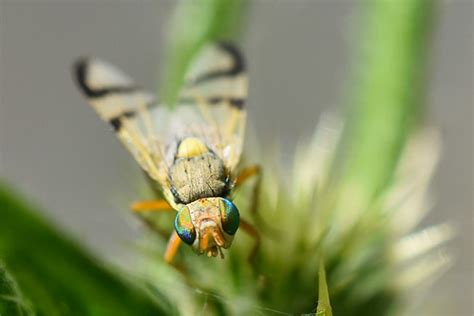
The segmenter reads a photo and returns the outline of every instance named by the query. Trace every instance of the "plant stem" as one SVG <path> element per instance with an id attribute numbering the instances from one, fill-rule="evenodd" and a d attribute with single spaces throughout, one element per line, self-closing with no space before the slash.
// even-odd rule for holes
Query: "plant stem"
<path id="1" fill-rule="evenodd" d="M 348 209 L 359 211 L 368 209 L 376 198 L 390 183 L 399 158 L 408 137 L 419 117 L 425 89 L 425 70 L 427 62 L 428 45 L 434 12 L 434 0 L 366 0 L 366 17 L 363 37 L 364 41 L 357 67 L 358 72 L 356 89 L 353 94 L 347 127 L 344 136 L 346 147 L 340 181 L 340 190 L 336 210 L 343 212 Z"/>
<path id="2" fill-rule="evenodd" d="M 204 44 L 211 41 L 224 40 L 231 40 L 235 38 L 239 30 L 244 13 L 247 1 L 245 0 L 206 0 L 202 1 L 181 1 L 177 7 L 174 17 L 171 22 L 170 27 L 168 45 L 166 56 L 166 67 L 160 91 L 162 95 L 162 99 L 166 105 L 171 106 L 175 105 L 180 90 L 183 83 L 186 72 L 195 55 Z"/>

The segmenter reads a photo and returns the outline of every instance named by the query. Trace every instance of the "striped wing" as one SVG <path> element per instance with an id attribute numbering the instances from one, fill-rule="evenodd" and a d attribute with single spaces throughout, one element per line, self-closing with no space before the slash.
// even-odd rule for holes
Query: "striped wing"
<path id="1" fill-rule="evenodd" d="M 247 78 L 242 57 L 234 46 L 229 44 L 219 43 L 206 46 L 191 65 L 176 108 L 172 110 L 156 102 L 151 94 L 143 91 L 126 75 L 108 63 L 97 59 L 83 58 L 77 61 L 74 66 L 74 74 L 79 87 L 90 103 L 102 119 L 110 124 L 121 141 L 151 178 L 159 181 L 163 188 L 169 188 L 168 177 L 168 170 L 174 160 L 179 141 L 187 137 L 197 137 L 223 159 L 224 163 L 230 172 L 235 168 L 241 155 L 245 121 L 245 101 L 247 94 Z"/>
<path id="2" fill-rule="evenodd" d="M 152 95 L 139 89 L 133 81 L 126 75 L 118 69 L 106 62 L 95 58 L 81 58 L 74 65 L 74 75 L 79 87 L 88 100 L 89 104 L 94 108 L 101 118 L 112 126 L 118 137 L 132 154 L 144 170 L 154 179 L 158 180 L 160 172 L 159 167 L 161 160 L 160 154 L 152 149 L 151 139 L 147 138 L 146 134 L 144 130 L 145 122 L 141 117 L 146 112 L 148 108 L 154 106 L 155 101 Z"/>
<path id="3" fill-rule="evenodd" d="M 245 106 L 247 95 L 248 79 L 243 58 L 235 47 L 227 43 L 220 43 L 206 46 L 197 57 L 186 77 L 186 82 L 180 96 L 177 109 L 183 113 L 175 117 L 180 120 L 173 129 L 173 133 L 179 132 L 204 139 L 209 147 L 222 158 L 228 170 L 233 171 L 239 161 L 242 150 L 244 136 L 246 115 Z M 182 139 L 184 135 L 178 135 L 173 139 Z"/>

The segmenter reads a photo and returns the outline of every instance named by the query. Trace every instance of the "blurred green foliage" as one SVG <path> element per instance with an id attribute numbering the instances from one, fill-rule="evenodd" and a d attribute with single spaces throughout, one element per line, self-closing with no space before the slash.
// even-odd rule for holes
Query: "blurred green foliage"
<path id="1" fill-rule="evenodd" d="M 88 255 L 62 233 L 56 230 L 39 217 L 39 212 L 23 202 L 1 183 L 0 186 L 0 257 L 9 273 L 14 276 L 16 282 L 37 315 L 53 316 L 78 315 L 154 315 L 164 314 L 166 304 L 153 298 L 137 285 L 107 268 L 95 258 Z M 8 290 L 6 295 L 13 295 Z"/>
<path id="2" fill-rule="evenodd" d="M 13 279 L 6 271 L 3 267 L 0 266 L 0 315 L 17 316 L 28 315 L 32 312 L 29 311 L 25 305 L 25 301 L 23 300 Z"/>
<path id="3" fill-rule="evenodd" d="M 394 171 L 408 138 L 412 134 L 424 103 L 426 68 L 430 49 L 429 44 L 436 2 L 431 0 L 403 0 L 393 1 L 365 0 L 363 8 L 362 21 L 363 27 L 359 41 L 360 49 L 359 54 L 354 58 L 355 74 L 351 93 L 346 101 L 348 109 L 343 152 L 341 156 L 346 157 L 341 171 L 339 185 L 340 192 L 337 198 L 336 209 L 354 208 L 360 211 L 369 208 L 371 204 L 391 182 Z"/>

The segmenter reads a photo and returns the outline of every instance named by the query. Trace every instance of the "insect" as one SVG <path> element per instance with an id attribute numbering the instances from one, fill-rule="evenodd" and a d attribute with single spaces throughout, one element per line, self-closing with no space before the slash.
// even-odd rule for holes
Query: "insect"
<path id="1" fill-rule="evenodd" d="M 205 46 L 192 63 L 186 76 L 176 107 L 172 109 L 156 101 L 152 94 L 145 92 L 120 70 L 102 60 L 91 58 L 80 58 L 73 66 L 74 75 L 80 89 L 99 116 L 111 125 L 116 135 L 151 179 L 158 183 L 165 199 L 135 202 L 131 207 L 134 212 L 156 212 L 177 211 L 174 223 L 175 229 L 168 242 L 164 257 L 165 262 L 172 263 L 181 242 L 188 244 L 199 254 L 205 254 L 210 257 L 223 256 L 222 250 L 230 247 L 239 226 L 255 238 L 257 248 L 259 236 L 254 227 L 240 217 L 239 211 L 230 198 L 232 191 L 248 178 L 259 173 L 258 166 L 250 166 L 237 173 L 237 167 L 242 150 L 246 116 L 245 108 L 248 80 L 243 58 L 235 46 L 228 43 L 212 43 Z"/>

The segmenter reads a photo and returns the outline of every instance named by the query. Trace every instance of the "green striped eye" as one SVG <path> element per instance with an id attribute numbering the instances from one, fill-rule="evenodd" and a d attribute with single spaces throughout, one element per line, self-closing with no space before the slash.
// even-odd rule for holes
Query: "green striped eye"
<path id="1" fill-rule="evenodd" d="M 222 199 L 222 206 L 220 210 L 221 214 L 222 227 L 224 231 L 230 235 L 234 235 L 239 227 L 240 217 L 239 212 L 236 206 L 230 201 L 226 199 Z"/>
<path id="2" fill-rule="evenodd" d="M 189 208 L 185 207 L 179 211 L 175 218 L 175 229 L 178 235 L 183 241 L 191 246 L 196 238 L 196 234 L 194 226 L 192 222 L 190 214 L 188 209 Z"/>

